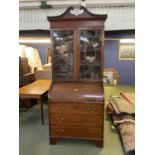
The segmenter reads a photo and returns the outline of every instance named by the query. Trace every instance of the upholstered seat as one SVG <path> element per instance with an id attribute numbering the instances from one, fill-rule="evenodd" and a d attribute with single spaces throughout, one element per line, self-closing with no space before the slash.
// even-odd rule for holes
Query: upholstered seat
<path id="1" fill-rule="evenodd" d="M 21 87 L 25 85 L 34 81 L 35 79 L 34 78 L 34 74 L 29 71 L 31 70 L 29 65 L 28 64 L 28 59 L 27 58 L 23 58 L 19 57 L 19 87 Z"/>

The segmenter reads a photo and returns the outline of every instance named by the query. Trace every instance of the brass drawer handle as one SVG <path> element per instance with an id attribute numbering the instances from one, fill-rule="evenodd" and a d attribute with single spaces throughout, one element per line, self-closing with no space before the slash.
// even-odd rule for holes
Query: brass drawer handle
<path id="1" fill-rule="evenodd" d="M 56 129 L 57 132 L 59 132 L 59 129 Z"/>
<path id="2" fill-rule="evenodd" d="M 57 110 L 61 108 L 61 105 L 57 105 L 56 110 L 57 108 Z"/>
<path id="3" fill-rule="evenodd" d="M 57 132 L 60 134 L 64 132 L 64 129 L 56 129 L 56 133 Z"/>
<path id="4" fill-rule="evenodd" d="M 64 129 L 61 129 L 60 131 L 61 133 L 64 132 Z"/>
<path id="5" fill-rule="evenodd" d="M 73 89 L 73 91 L 79 91 L 79 89 L 75 89 L 77 88 Z"/>
<path id="6" fill-rule="evenodd" d="M 65 107 L 56 107 L 57 112 L 61 112 L 64 108 Z"/>
<path id="7" fill-rule="evenodd" d="M 60 117 L 56 117 L 56 120 L 59 121 L 63 121 L 64 120 L 63 116 L 62 118 Z"/>

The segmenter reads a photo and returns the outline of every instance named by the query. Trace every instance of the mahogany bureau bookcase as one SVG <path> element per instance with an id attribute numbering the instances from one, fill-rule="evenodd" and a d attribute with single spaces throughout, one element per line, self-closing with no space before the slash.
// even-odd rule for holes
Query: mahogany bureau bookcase
<path id="1" fill-rule="evenodd" d="M 97 147 L 103 147 L 104 135 L 104 95 L 102 79 L 103 79 L 102 72 L 103 74 L 103 61 L 104 39 L 104 23 L 108 15 L 96 15 L 91 13 L 84 7 L 77 8 L 81 14 L 77 15 L 72 14 L 74 9 L 70 6 L 61 16 L 48 17 L 48 21 L 50 22 L 50 33 L 52 44 L 52 80 L 53 84 L 50 88 L 48 95 L 49 125 L 49 138 L 50 144 L 55 144 L 60 139 L 72 138 L 77 139 L 83 139 L 90 140 L 96 143 Z"/>

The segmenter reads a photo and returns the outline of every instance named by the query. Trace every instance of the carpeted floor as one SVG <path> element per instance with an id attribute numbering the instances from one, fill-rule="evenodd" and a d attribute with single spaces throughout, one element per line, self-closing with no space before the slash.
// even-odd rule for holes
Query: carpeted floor
<path id="1" fill-rule="evenodd" d="M 78 140 L 62 140 L 57 143 L 57 145 L 49 145 L 49 141 L 48 136 L 49 136 L 48 129 L 48 113 L 47 104 L 44 104 L 44 109 L 45 125 L 41 126 L 40 113 L 40 106 L 36 105 L 32 108 L 28 110 L 20 110 L 19 125 L 20 123 L 19 134 L 20 137 L 19 142 L 20 142 L 19 147 L 19 154 L 22 155 L 75 155 L 124 155 L 123 149 L 120 140 L 119 136 L 116 130 L 111 129 L 111 124 L 108 118 L 105 115 L 104 130 L 104 137 L 105 141 L 104 144 L 104 148 L 97 148 L 94 143 L 88 142 L 90 141 Z M 128 92 L 134 92 L 134 87 L 105 87 L 105 95 L 106 101 L 110 95 L 114 93 L 119 94 L 119 92 L 123 91 Z"/>

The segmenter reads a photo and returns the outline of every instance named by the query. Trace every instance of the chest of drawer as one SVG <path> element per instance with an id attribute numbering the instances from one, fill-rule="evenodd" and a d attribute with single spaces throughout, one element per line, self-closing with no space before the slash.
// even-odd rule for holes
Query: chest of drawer
<path id="1" fill-rule="evenodd" d="M 66 138 L 85 138 L 92 139 L 90 138 L 101 139 L 103 136 L 103 128 L 99 127 L 83 127 L 67 126 L 50 126 L 50 136 L 55 137 L 61 137 L 59 136 Z"/>
<path id="2" fill-rule="evenodd" d="M 102 104 L 84 103 L 85 104 L 81 103 L 55 103 L 51 102 L 53 103 L 49 103 L 49 113 L 62 113 L 77 114 L 95 114 L 99 115 L 100 114 L 102 115 L 103 113 L 104 105 Z"/>
<path id="3" fill-rule="evenodd" d="M 77 114 L 67 114 L 61 113 L 63 114 L 50 114 L 50 119 L 49 123 L 53 125 L 74 125 L 89 126 L 102 126 L 103 124 L 103 115 L 95 115 L 79 114 L 81 115 Z"/>

